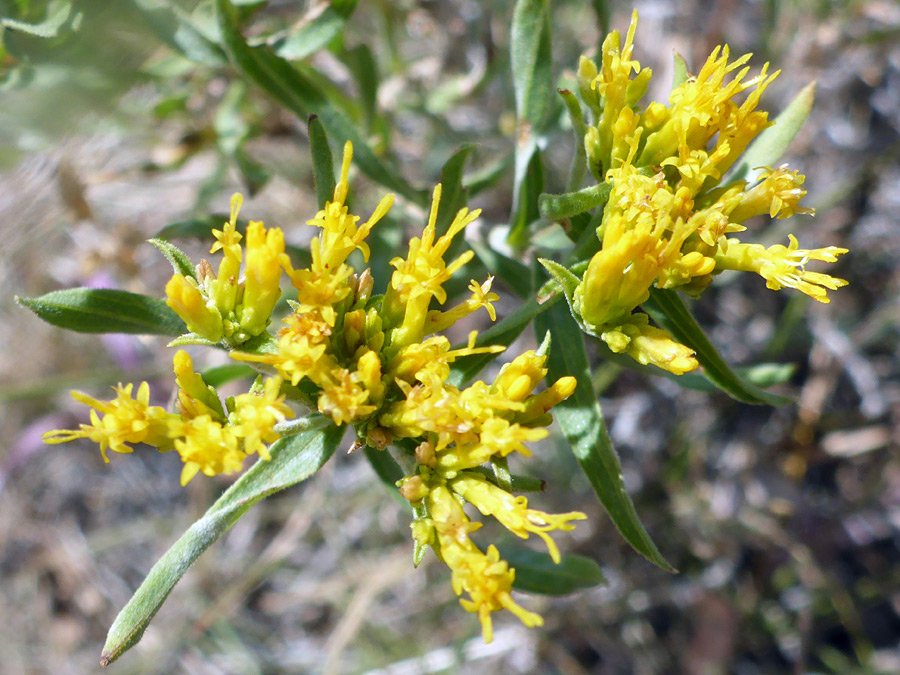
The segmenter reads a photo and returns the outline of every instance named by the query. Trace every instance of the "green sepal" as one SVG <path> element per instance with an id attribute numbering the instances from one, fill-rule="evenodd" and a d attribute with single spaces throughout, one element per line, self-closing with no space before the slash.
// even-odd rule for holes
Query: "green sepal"
<path id="1" fill-rule="evenodd" d="M 684 58 L 677 52 L 673 52 L 673 75 L 672 88 L 673 90 L 685 83 L 689 76 L 689 72 L 687 64 Z"/>

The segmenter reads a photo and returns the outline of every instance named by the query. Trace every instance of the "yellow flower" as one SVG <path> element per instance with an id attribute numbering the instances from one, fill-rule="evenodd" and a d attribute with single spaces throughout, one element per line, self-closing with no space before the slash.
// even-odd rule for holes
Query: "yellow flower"
<path id="1" fill-rule="evenodd" d="M 136 396 L 132 398 L 133 384 L 119 385 L 114 388 L 117 398 L 111 401 L 101 401 L 80 392 L 71 391 L 72 398 L 93 408 L 90 413 L 91 425 L 81 424 L 79 430 L 52 430 L 43 434 L 44 443 L 55 444 L 86 438 L 99 444 L 104 461 L 108 462 L 107 449 L 120 453 L 130 453 L 134 450 L 129 444 L 145 443 L 164 451 L 172 449 L 172 443 L 168 435 L 168 424 L 175 416 L 168 413 L 161 407 L 149 405 L 149 385 L 144 381 L 138 388 Z M 104 414 L 102 418 L 98 415 L 98 411 Z"/>
<path id="2" fill-rule="evenodd" d="M 528 508 L 527 498 L 521 495 L 515 496 L 490 483 L 482 477 L 471 473 L 465 473 L 449 481 L 447 486 L 454 492 L 476 507 L 484 515 L 493 517 L 512 533 L 526 540 L 531 533 L 536 534 L 544 540 L 553 561 L 559 565 L 561 558 L 558 548 L 547 532 L 554 530 L 570 531 L 576 528 L 569 521 L 586 519 L 586 515 L 580 512 L 573 512 L 561 514 L 550 514 Z"/>
<path id="3" fill-rule="evenodd" d="M 768 248 L 757 244 L 745 244 L 733 239 L 728 241 L 727 250 L 723 247 L 716 256 L 717 268 L 756 272 L 766 280 L 768 289 L 779 290 L 784 287 L 794 288 L 822 303 L 830 303 L 827 292 L 847 285 L 847 281 L 826 274 L 806 271 L 804 266 L 810 261 L 836 262 L 838 256 L 846 253 L 847 249 L 832 246 L 816 249 L 800 249 L 797 239 L 793 235 L 789 235 L 789 246 L 775 245 Z"/>
<path id="4" fill-rule="evenodd" d="M 281 273 L 281 267 L 287 259 L 285 253 L 283 232 L 277 228 L 266 231 L 262 222 L 251 221 L 247 227 L 246 250 L 246 275 L 241 306 L 240 326 L 251 335 L 260 335 L 269 324 L 270 317 L 281 294 L 279 284 Z"/>
<path id="5" fill-rule="evenodd" d="M 236 230 L 237 218 L 244 198 L 239 194 L 233 194 L 231 201 L 231 212 L 229 222 L 225 223 L 222 230 L 212 230 L 216 241 L 209 253 L 214 253 L 222 249 L 223 256 L 216 277 L 208 281 L 209 296 L 223 316 L 233 313 L 237 301 L 238 287 L 242 255 L 240 243 L 242 236 Z"/>
<path id="6" fill-rule="evenodd" d="M 433 297 L 442 305 L 448 297 L 442 287 L 458 269 L 471 260 L 474 255 L 473 251 L 466 251 L 448 265 L 444 259 L 454 237 L 481 214 L 479 209 L 470 213 L 465 207 L 458 212 L 445 234 L 436 239 L 436 223 L 441 194 L 441 186 L 437 185 L 434 190 L 431 210 L 428 222 L 420 238 L 413 238 L 409 244 L 409 251 L 406 259 L 398 257 L 390 262 L 396 268 L 382 303 L 382 318 L 386 325 L 394 327 L 388 334 L 388 355 L 393 355 L 403 347 L 420 341 L 424 338 L 428 307 Z"/>
<path id="7" fill-rule="evenodd" d="M 469 599 L 461 599 L 462 608 L 479 616 L 485 642 L 493 641 L 491 612 L 506 609 L 513 613 L 528 627 L 544 625 L 541 616 L 524 609 L 513 600 L 511 592 L 515 574 L 505 561 L 500 560 L 499 553 L 493 545 L 489 546 L 486 555 L 477 548 L 468 536 L 481 525 L 468 520 L 462 508 L 446 487 L 438 486 L 431 490 L 427 499 L 440 557 L 451 570 L 453 590 L 456 594 L 469 593 Z"/>
<path id="8" fill-rule="evenodd" d="M 196 280 L 175 273 L 166 286 L 167 305 L 186 323 L 188 330 L 212 342 L 219 342 L 225 335 L 222 317 L 218 310 L 202 293 Z"/>
<path id="9" fill-rule="evenodd" d="M 191 357 L 183 350 L 179 350 L 174 357 L 174 371 L 179 389 L 177 397 L 177 407 L 182 416 L 189 418 L 207 415 L 221 422 L 225 421 L 225 414 L 217 394 L 205 383 L 200 375 L 194 371 Z"/>
<path id="10" fill-rule="evenodd" d="M 267 444 L 272 443 L 280 437 L 275 430 L 275 425 L 293 417 L 294 413 L 285 403 L 285 396 L 280 394 L 281 378 L 275 377 L 266 380 L 262 386 L 253 391 L 235 396 L 233 400 L 233 410 L 228 417 L 234 435 L 242 440 L 244 453 L 257 454 L 265 460 L 270 459 Z"/>
<path id="11" fill-rule="evenodd" d="M 636 361 L 644 365 L 653 365 L 678 375 L 694 370 L 700 365 L 694 357 L 694 351 L 688 347 L 677 342 L 664 330 L 648 325 L 647 314 L 634 314 L 627 321 L 608 329 L 600 334 L 600 338 L 616 353 L 624 352 Z"/>
<path id="12" fill-rule="evenodd" d="M 184 464 L 180 482 L 183 487 L 200 471 L 209 476 L 240 471 L 246 454 L 241 450 L 238 437 L 232 427 L 224 426 L 206 414 L 189 419 L 177 418 L 169 420 L 169 435 L 175 439 L 174 445 Z"/>

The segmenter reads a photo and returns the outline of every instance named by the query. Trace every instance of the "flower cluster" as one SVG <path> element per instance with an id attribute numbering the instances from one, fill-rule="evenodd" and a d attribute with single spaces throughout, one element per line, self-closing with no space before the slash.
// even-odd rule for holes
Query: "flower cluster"
<path id="1" fill-rule="evenodd" d="M 453 308 L 439 309 L 449 299 L 443 286 L 474 254 L 470 251 L 446 261 L 451 242 L 480 214 L 462 208 L 442 235 L 436 226 L 441 190 L 437 185 L 428 221 L 420 237 L 410 240 L 407 256 L 392 259 L 393 273 L 385 295 L 373 296 L 374 279 L 368 269 L 358 275 L 347 260 L 357 249 L 368 262 L 367 235 L 392 207 L 393 195 L 386 196 L 363 225 L 346 206 L 352 149 L 348 142 L 333 198 L 308 224 L 321 230 L 310 244 L 311 264 L 296 270 L 285 253 L 283 232 L 250 222 L 243 251 L 237 225 L 240 196 L 233 197 L 231 219 L 216 236 L 212 252 L 223 251 L 217 275 L 205 260 L 192 273 L 176 273 L 166 287 L 169 306 L 184 320 L 191 333 L 174 341 L 178 344 L 220 343 L 237 360 L 277 374 L 257 381 L 249 393 L 228 398 L 224 407 L 216 391 L 196 372 L 186 351 L 176 353 L 177 413 L 149 404 L 148 384 L 141 384 L 134 399 L 131 385 L 117 387 L 117 398 L 106 403 L 76 392 L 74 398 L 92 407 L 91 422 L 76 430 L 55 430 L 45 436 L 51 444 L 85 437 L 99 443 L 102 451 L 130 452 L 137 442 L 178 452 L 184 462 L 183 485 L 199 471 L 209 475 L 237 472 L 247 454 L 269 459 L 269 445 L 289 429 L 283 422 L 294 414 L 284 401 L 299 400 L 337 425 L 353 425 L 359 442 L 383 450 L 390 444 L 411 443 L 409 473 L 398 485 L 402 495 L 417 507 L 413 531 L 418 551 L 430 546 L 452 571 L 453 587 L 466 609 L 479 615 L 486 641 L 492 639 L 491 612 L 506 608 L 530 626 L 540 624 L 540 617 L 521 608 L 510 596 L 515 573 L 491 545 L 484 554 L 468 535 L 480 526 L 467 517 L 462 505 L 469 502 L 483 514 L 492 516 L 519 538 L 535 533 L 545 541 L 555 562 L 560 554 L 547 532 L 573 529 L 571 521 L 585 518 L 580 512 L 552 515 L 529 508 L 526 499 L 479 468 L 515 453 L 530 455 L 526 444 L 546 437 L 552 407 L 573 393 L 576 379 L 565 376 L 538 394 L 534 391 L 545 376 L 546 349 L 524 353 L 505 366 L 491 385 L 479 381 L 462 390 L 449 383 L 452 363 L 462 356 L 503 351 L 502 347 L 476 347 L 474 331 L 466 346 L 454 349 L 447 337 L 437 334 L 482 307 L 495 320 L 491 280 L 470 283 L 471 296 Z M 283 269 L 298 293 L 276 337 L 266 331 L 280 293 L 279 282 Z"/>
<path id="2" fill-rule="evenodd" d="M 104 460 L 108 462 L 107 449 L 120 453 L 132 453 L 132 445 L 143 443 L 165 451 L 176 450 L 184 463 L 180 483 L 185 486 L 199 471 L 209 476 L 239 471 L 246 455 L 257 454 L 265 459 L 269 458 L 268 445 L 279 437 L 274 426 L 294 415 L 280 392 L 281 378 L 258 379 L 247 393 L 228 398 L 224 407 L 215 390 L 204 382 L 202 376 L 194 371 L 192 360 L 186 351 L 179 350 L 174 357 L 174 370 L 178 389 L 176 401 L 177 413 L 169 413 L 163 407 L 149 405 L 149 385 L 144 381 L 138 388 L 136 397 L 132 398 L 133 384 L 115 387 L 117 398 L 111 401 L 101 401 L 77 391 L 71 393 L 74 399 L 91 407 L 91 424 L 81 424 L 79 430 L 52 430 L 43 435 L 46 443 L 55 444 L 83 438 L 99 443 Z"/>
<path id="3" fill-rule="evenodd" d="M 691 349 L 675 341 L 665 330 L 648 325 L 647 316 L 633 311 L 649 297 L 649 288 L 679 289 L 696 296 L 710 283 L 713 275 L 725 270 L 754 271 L 763 277 L 770 289 L 795 288 L 821 302 L 828 303 L 827 290 L 847 285 L 843 280 L 804 269 L 809 260 L 833 262 L 846 248 L 801 249 L 792 235 L 789 246 L 748 244 L 730 236 L 746 229 L 742 223 L 759 214 L 781 219 L 797 214 L 811 214 L 813 210 L 797 205 L 804 194 L 804 176 L 783 166 L 763 169 L 752 186 L 747 180 L 728 180 L 728 173 L 754 138 L 770 125 L 767 112 L 756 109 L 762 94 L 778 73 L 768 74 L 768 63 L 757 76 L 749 77 L 749 53 L 731 62 L 728 46 L 715 49 L 699 72 L 672 90 L 668 106 L 654 101 L 641 110 L 638 106 L 653 74 L 632 58 L 637 16 L 635 12 L 623 46 L 619 32 L 612 32 L 603 43 L 600 66 L 584 57 L 579 66 L 579 82 L 582 96 L 597 121 L 586 132 L 585 145 L 592 175 L 612 186 L 597 236 L 601 247 L 591 260 L 571 304 L 587 330 L 601 338 L 614 352 L 625 352 L 643 364 L 652 364 L 679 375 L 698 366 Z M 746 93 L 741 103 L 735 99 Z"/>

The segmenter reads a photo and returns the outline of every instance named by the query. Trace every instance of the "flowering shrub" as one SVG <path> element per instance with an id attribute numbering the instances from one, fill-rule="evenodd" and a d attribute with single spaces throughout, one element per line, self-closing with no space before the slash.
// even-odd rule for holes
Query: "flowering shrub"
<path id="1" fill-rule="evenodd" d="M 183 486 L 197 476 L 241 473 L 248 455 L 258 459 L 160 561 L 113 625 L 102 659 L 108 664 L 136 642 L 172 587 L 195 559 L 259 499 L 311 476 L 333 453 L 350 428 L 353 444 L 409 505 L 416 566 L 430 548 L 447 567 L 463 608 L 478 615 L 485 641 L 492 640 L 492 613 L 506 608 L 528 626 L 542 625 L 541 617 L 525 608 L 511 595 L 523 578 L 495 544 L 481 545 L 472 534 L 482 526 L 463 509 L 467 503 L 523 540 L 537 534 L 549 550 L 539 580 L 529 579 L 531 590 L 567 593 L 602 581 L 595 562 L 561 554 L 549 532 L 572 530 L 583 513 L 549 514 L 531 507 L 524 491 L 541 489 L 540 481 L 509 473 L 508 458 L 547 437 L 554 414 L 581 467 L 621 533 L 636 550 L 661 567 L 670 568 L 642 526 L 629 498 L 594 395 L 582 332 L 600 340 L 610 359 L 621 355 L 678 376 L 701 367 L 708 380 L 742 402 L 777 403 L 781 398 L 739 377 L 722 361 L 674 290 L 697 298 L 722 270 L 756 271 L 771 289 L 794 288 L 823 303 L 845 281 L 805 269 L 809 261 L 834 262 L 845 248 L 801 249 L 792 234 L 788 246 L 745 243 L 735 237 L 755 215 L 784 218 L 813 211 L 801 205 L 804 177 L 782 165 L 772 169 L 808 111 L 812 90 L 804 90 L 776 127 L 758 105 L 772 78 L 767 65 L 751 77 L 747 54 L 731 62 L 728 47 L 716 48 L 695 77 L 684 69 L 666 104 L 641 104 L 653 73 L 633 59 L 636 13 L 623 43 L 615 30 L 604 40 L 598 63 L 583 57 L 578 69 L 579 97 L 562 90 L 580 145 L 568 194 L 538 197 L 540 216 L 564 224 L 571 243 L 558 260 L 539 258 L 550 277 L 515 312 L 497 322 L 494 276 L 469 281 L 467 295 L 447 290 L 476 253 L 461 249 L 464 230 L 482 214 L 463 207 L 443 218 L 441 184 L 434 189 L 427 223 L 387 268 L 355 269 L 350 256 L 370 262 L 369 235 L 383 223 L 396 197 L 384 196 L 364 224 L 347 207 L 354 149 L 362 171 L 403 198 L 424 204 L 421 194 L 390 169 L 325 101 L 310 94 L 312 84 L 268 47 L 249 47 L 238 31 L 232 6 L 219 0 L 218 15 L 224 49 L 247 77 L 296 111 L 299 99 L 322 109 L 323 120 L 309 122 L 321 209 L 307 224 L 318 229 L 304 264 L 289 255 L 283 231 L 253 220 L 239 233 L 240 194 L 232 197 L 230 220 L 211 232 L 219 267 L 204 259 L 196 265 L 167 239 L 152 240 L 174 266 L 163 301 L 120 291 L 76 289 L 20 301 L 47 321 L 76 330 L 177 335 L 170 345 L 219 348 L 258 373 L 248 391 L 223 400 L 183 349 L 174 353 L 175 409 L 151 405 L 148 383 L 119 385 L 109 402 L 74 391 L 72 397 L 90 407 L 90 423 L 45 434 L 48 444 L 87 439 L 99 444 L 103 459 L 146 445 L 181 456 Z M 520 121 L 517 166 L 527 165 L 539 156 L 533 133 L 543 117 L 538 69 L 546 27 L 522 1 L 516 6 L 513 63 Z M 515 217 L 507 251 L 487 251 L 484 265 L 513 288 L 534 270 L 528 217 Z M 532 323 L 541 347 L 515 355 L 487 381 L 472 381 Z M 483 308 L 495 326 L 455 346 L 444 332 Z M 325 131 L 346 143 L 336 182 Z M 283 275 L 292 285 L 286 316 L 280 308 Z M 518 214 L 527 197 L 524 177 L 517 171 Z M 384 295 L 374 295 L 375 280 L 388 280 Z M 579 190 L 588 169 L 596 184 Z"/>

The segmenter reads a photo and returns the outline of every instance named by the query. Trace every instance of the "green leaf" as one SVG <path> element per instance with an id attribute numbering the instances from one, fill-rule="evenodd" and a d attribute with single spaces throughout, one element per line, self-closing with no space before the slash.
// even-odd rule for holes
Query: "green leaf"
<path id="1" fill-rule="evenodd" d="M 573 158 L 568 183 L 568 192 L 575 192 L 582 183 L 586 172 L 587 166 L 586 150 L 584 140 L 587 129 L 580 102 L 575 94 L 567 89 L 559 89 L 558 92 L 562 98 L 567 108 L 575 136 L 575 154 Z M 543 209 L 540 210 L 543 216 Z"/>
<path id="2" fill-rule="evenodd" d="M 172 266 L 175 273 L 187 277 L 196 279 L 196 274 L 194 266 L 186 254 L 177 247 L 169 242 L 158 238 L 154 238 L 147 241 L 157 248 L 165 256 Z"/>
<path id="3" fill-rule="evenodd" d="M 558 424 L 569 442 L 576 458 L 612 521 L 628 543 L 649 560 L 666 571 L 674 571 L 661 554 L 640 521 L 632 501 L 625 488 L 620 461 L 609 439 L 603 419 L 601 408 L 592 388 L 589 364 L 581 332 L 574 320 L 564 306 L 557 306 L 535 320 L 535 329 L 539 340 L 549 329 L 552 345 L 547 363 L 548 372 L 547 379 L 551 382 L 568 375 L 576 377 L 578 386 L 571 397 L 554 407 L 554 414 Z"/>
<path id="4" fill-rule="evenodd" d="M 591 3 L 596 13 L 599 26 L 599 31 L 601 43 L 610 30 L 611 9 L 610 4 L 607 0 L 592 0 Z"/>
<path id="5" fill-rule="evenodd" d="M 290 61 L 303 59 L 325 46 L 343 30 L 346 22 L 355 10 L 358 0 L 333 0 L 327 3 L 317 3 L 299 22 L 299 27 L 290 34 L 276 42 L 274 46 L 275 52 L 281 57 Z"/>
<path id="6" fill-rule="evenodd" d="M 591 558 L 574 555 L 563 555 L 559 564 L 554 563 L 549 554 L 542 551 L 536 551 L 514 544 L 505 544 L 498 547 L 502 559 L 506 560 L 515 571 L 513 588 L 522 592 L 554 596 L 566 595 L 607 583 L 598 564 Z"/>
<path id="7" fill-rule="evenodd" d="M 528 476 L 510 474 L 510 482 L 511 492 L 544 492 L 546 489 L 546 483 L 544 480 Z M 479 474 L 488 481 L 493 484 L 502 487 L 494 472 L 486 467 L 473 467 L 470 471 Z"/>
<path id="8" fill-rule="evenodd" d="M 310 142 L 310 149 L 313 166 L 313 175 L 318 205 L 319 209 L 323 209 L 326 203 L 334 198 L 334 190 L 336 185 L 333 156 L 329 145 L 324 127 L 316 115 L 311 114 L 308 119 L 308 130 Z"/>
<path id="9" fill-rule="evenodd" d="M 522 248 L 528 244 L 528 226 L 540 217 L 540 213 L 538 205 L 540 196 L 544 189 L 544 172 L 542 154 L 538 149 L 535 141 L 531 140 L 522 145 L 517 145 L 516 151 L 514 185 L 514 206 L 508 241 L 514 246 Z"/>
<path id="10" fill-rule="evenodd" d="M 74 288 L 51 292 L 37 298 L 15 298 L 18 303 L 34 312 L 38 317 L 55 326 L 82 333 L 117 333 L 176 336 L 185 332 L 186 324 L 160 299 L 120 290 L 108 289 Z"/>
<path id="11" fill-rule="evenodd" d="M 687 81 L 689 74 L 687 63 L 683 57 L 677 52 L 673 52 L 673 73 L 672 90 L 680 86 Z"/>
<path id="12" fill-rule="evenodd" d="M 390 454 L 387 449 L 379 449 L 366 445 L 363 449 L 366 457 L 379 479 L 388 486 L 395 492 L 397 491 L 396 483 L 407 475 L 400 466 L 393 458 Z"/>
<path id="13" fill-rule="evenodd" d="M 59 35 L 60 30 L 68 21 L 74 5 L 72 0 L 49 2 L 44 20 L 36 23 L 31 23 L 14 19 L 9 17 L 0 17 L 0 28 L 19 32 L 40 38 L 52 38 Z M 77 19 L 78 12 L 73 22 Z"/>
<path id="14" fill-rule="evenodd" d="M 816 82 L 812 82 L 801 90 L 775 121 L 774 125 L 767 128 L 751 143 L 736 166 L 724 180 L 723 184 L 738 180 L 749 179 L 752 183 L 756 177 L 750 175 L 750 171 L 763 167 L 775 167 L 805 123 L 811 112 L 815 97 Z"/>
<path id="15" fill-rule="evenodd" d="M 248 365 L 233 363 L 235 364 L 226 364 L 209 368 L 203 371 L 201 375 L 205 383 L 210 386 L 215 388 L 232 381 L 239 379 L 255 377 L 259 374 L 255 369 Z"/>
<path id="16" fill-rule="evenodd" d="M 379 83 L 377 65 L 374 57 L 367 45 L 361 44 L 344 52 L 343 59 L 353 74 L 359 89 L 361 102 L 367 125 L 367 129 L 371 132 L 377 115 L 377 92 Z"/>
<path id="17" fill-rule="evenodd" d="M 202 518 L 195 522 L 152 568 L 144 581 L 117 617 L 110 630 L 101 657 L 101 664 L 105 666 L 114 661 L 139 641 L 149 623 L 174 586 L 198 557 L 233 525 L 245 512 L 262 499 L 302 481 L 314 474 L 332 455 L 344 435 L 345 428 L 333 426 L 327 429 L 303 433 L 276 441 L 270 448 L 271 460 L 259 460 L 234 483 L 207 511 Z"/>
<path id="18" fill-rule="evenodd" d="M 550 31 L 550 13 L 548 0 L 518 0 L 513 12 L 510 37 L 511 61 L 517 115 L 518 119 L 532 127 L 539 125 L 546 112 L 551 85 L 551 71 L 552 61 Z"/>
<path id="19" fill-rule="evenodd" d="M 548 220 L 558 220 L 575 216 L 586 212 L 598 206 L 606 204 L 611 190 L 611 185 L 607 183 L 602 183 L 578 191 L 558 195 L 543 193 L 539 196 L 538 203 L 540 215 Z"/>
<path id="20" fill-rule="evenodd" d="M 220 66 L 226 63 L 226 57 L 219 45 L 203 32 L 188 13 L 171 0 L 133 0 L 133 4 L 147 26 L 159 40 L 189 60 L 205 65 Z"/>
<path id="21" fill-rule="evenodd" d="M 549 259 L 539 258 L 538 261 L 548 272 L 559 285 L 571 307 L 573 303 L 573 298 L 575 291 L 581 283 L 581 279 L 565 267 Z"/>
<path id="22" fill-rule="evenodd" d="M 217 14 L 225 48 L 230 58 L 243 74 L 303 120 L 310 114 L 317 114 L 331 137 L 340 140 L 347 139 L 353 143 L 355 163 L 361 171 L 380 184 L 399 193 L 411 201 L 424 206 L 427 202 L 427 196 L 421 191 L 415 189 L 394 169 L 386 165 L 378 158 L 357 129 L 357 124 L 348 119 L 311 80 L 299 71 L 288 61 L 278 56 L 265 46 L 250 47 L 245 41 L 237 27 L 234 7 L 226 0 L 216 0 Z"/>
<path id="23" fill-rule="evenodd" d="M 511 153 L 500 158 L 494 162 L 471 173 L 464 179 L 464 183 L 468 186 L 469 196 L 473 197 L 495 186 L 500 180 L 514 164 L 514 155 Z"/>
<path id="24" fill-rule="evenodd" d="M 736 400 L 750 404 L 779 406 L 792 403 L 791 399 L 768 392 L 744 380 L 730 368 L 707 337 L 688 309 L 679 295 L 675 291 L 650 288 L 650 300 L 642 304 L 643 309 L 659 324 L 671 333 L 676 340 L 695 350 L 697 360 L 704 369 L 705 376 L 720 389 Z"/>

